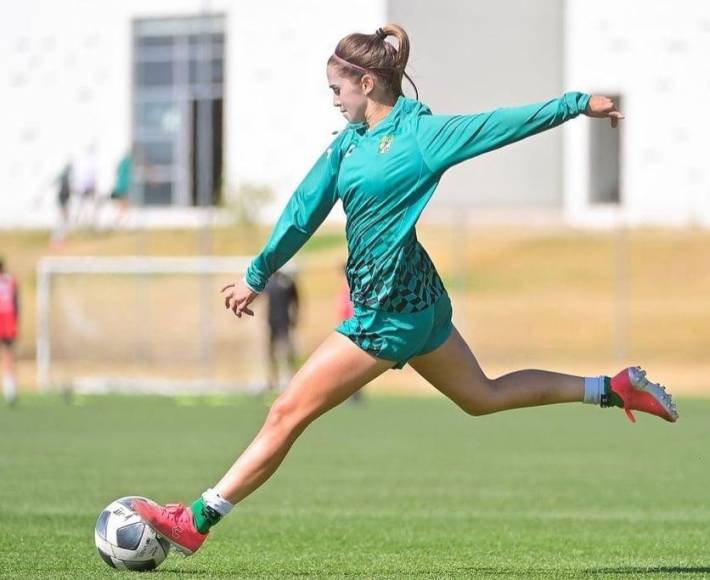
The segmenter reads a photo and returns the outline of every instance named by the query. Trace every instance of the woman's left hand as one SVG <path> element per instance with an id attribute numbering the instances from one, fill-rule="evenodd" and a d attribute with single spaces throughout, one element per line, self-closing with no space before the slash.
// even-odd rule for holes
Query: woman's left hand
<path id="1" fill-rule="evenodd" d="M 606 96 L 594 95 L 589 100 L 585 113 L 587 116 L 597 118 L 610 118 L 612 127 L 616 128 L 619 121 L 625 118 L 623 114 L 617 109 L 616 105 L 612 99 Z"/>

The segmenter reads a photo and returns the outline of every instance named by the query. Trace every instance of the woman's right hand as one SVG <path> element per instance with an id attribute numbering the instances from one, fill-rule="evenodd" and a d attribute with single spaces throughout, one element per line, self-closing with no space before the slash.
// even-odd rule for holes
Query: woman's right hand
<path id="1" fill-rule="evenodd" d="M 610 118 L 612 128 L 617 127 L 619 121 L 625 118 L 623 114 L 617 109 L 616 105 L 612 99 L 608 97 L 599 95 L 593 95 L 589 100 L 585 114 L 590 117 L 599 118 Z"/>
<path id="2" fill-rule="evenodd" d="M 248 306 L 259 294 L 250 289 L 242 278 L 240 281 L 229 284 L 222 288 L 221 293 L 225 295 L 225 308 L 232 310 L 235 315 L 240 319 L 243 313 L 252 317 L 254 313 Z"/>

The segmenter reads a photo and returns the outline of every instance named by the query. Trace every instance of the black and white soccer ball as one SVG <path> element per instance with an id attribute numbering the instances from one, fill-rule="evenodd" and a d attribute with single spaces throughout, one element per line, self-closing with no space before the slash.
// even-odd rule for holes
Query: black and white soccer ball
<path id="1" fill-rule="evenodd" d="M 136 571 L 145 571 L 152 570 L 159 566 L 168 555 L 170 548 L 170 543 L 162 537 L 157 536 L 154 530 L 144 522 L 140 515 L 132 509 L 132 500 L 140 499 L 153 503 L 150 499 L 137 496 L 131 496 L 118 499 L 109 504 L 99 515 L 95 528 L 95 543 L 100 557 L 111 567 Z"/>

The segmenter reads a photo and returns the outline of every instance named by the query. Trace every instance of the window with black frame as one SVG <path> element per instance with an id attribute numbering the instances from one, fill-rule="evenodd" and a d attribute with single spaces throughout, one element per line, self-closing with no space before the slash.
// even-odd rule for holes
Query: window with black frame
<path id="1" fill-rule="evenodd" d="M 136 205 L 204 206 L 218 204 L 222 166 L 223 120 L 224 18 L 221 14 L 195 17 L 139 19 L 133 23 L 133 104 L 132 141 L 134 194 Z"/>

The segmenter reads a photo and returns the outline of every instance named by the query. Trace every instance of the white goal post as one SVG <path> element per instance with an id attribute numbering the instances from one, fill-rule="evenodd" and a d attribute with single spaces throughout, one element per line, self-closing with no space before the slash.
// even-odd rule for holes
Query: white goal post
<path id="1" fill-rule="evenodd" d="M 251 257 L 156 257 L 122 256 L 118 257 L 48 257 L 39 261 L 37 273 L 37 379 L 40 390 L 45 391 L 57 383 L 77 390 L 98 391 L 127 391 L 171 392 L 191 391 L 198 384 L 200 391 L 234 387 L 235 378 L 223 379 L 214 369 L 214 339 L 222 317 L 214 315 L 219 305 L 219 286 L 242 275 L 250 262 Z M 126 371 L 125 360 L 138 352 L 138 366 L 147 371 L 158 360 L 177 375 L 167 379 L 142 377 L 140 372 L 132 374 Z M 263 323 L 244 322 L 236 332 L 231 325 L 229 332 L 248 345 L 255 343 Z M 60 380 L 51 375 L 57 359 L 62 357 L 70 361 L 75 370 Z M 181 365 L 196 352 L 201 352 L 195 365 L 206 372 L 187 372 Z M 113 374 L 89 377 L 93 367 L 105 372 L 108 367 Z M 240 357 L 256 356 L 242 347 Z M 171 346 L 170 341 L 177 338 L 186 339 Z M 125 334 L 130 336 L 124 345 Z"/>

